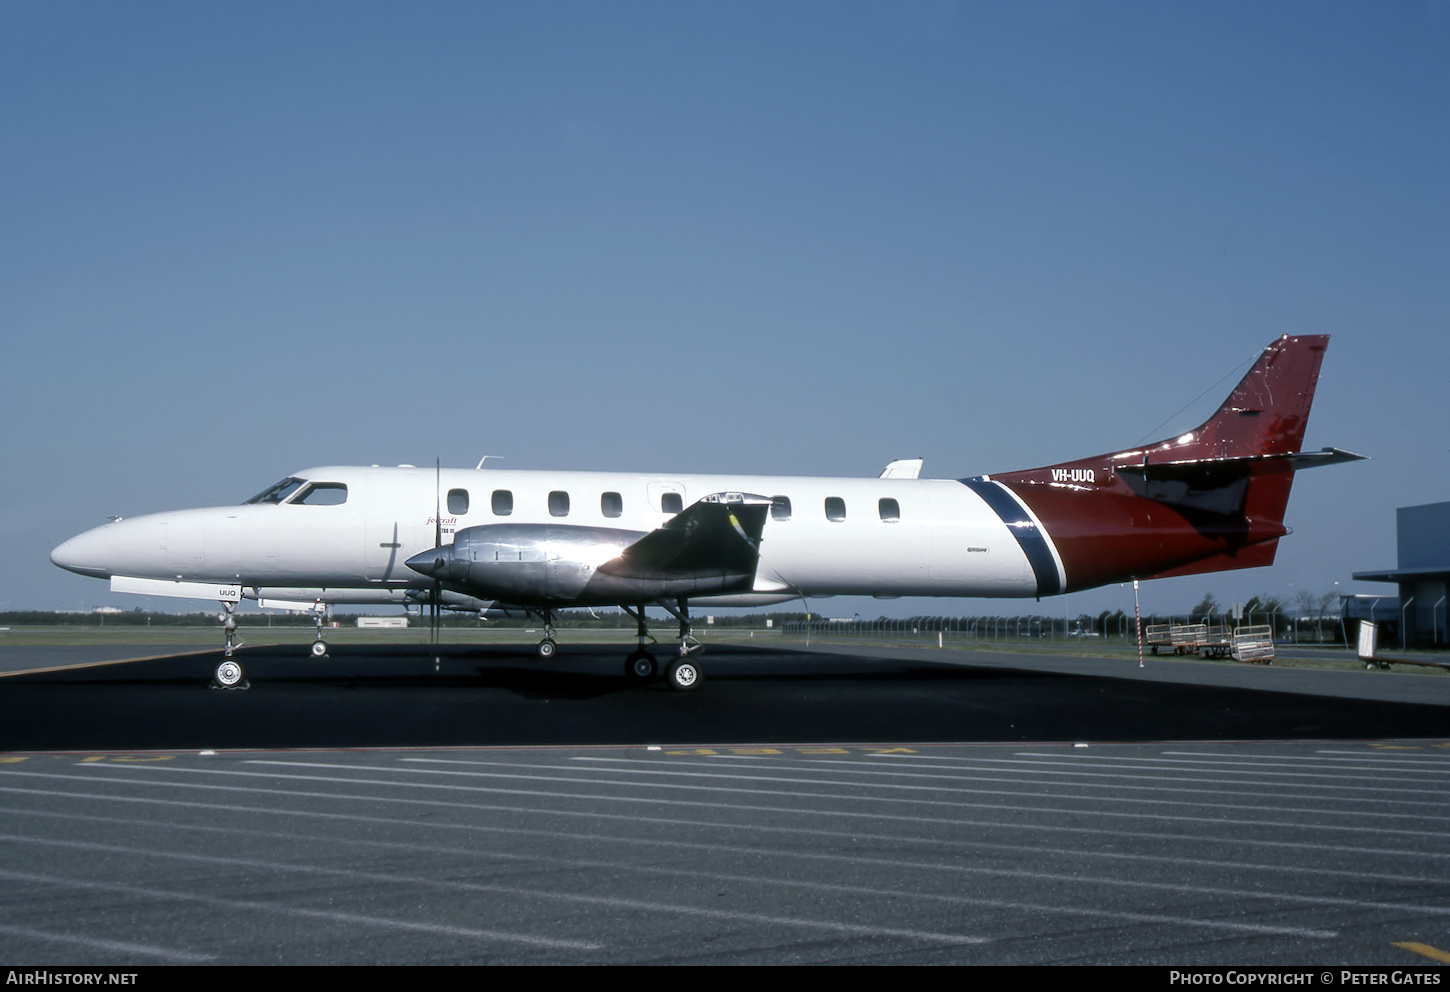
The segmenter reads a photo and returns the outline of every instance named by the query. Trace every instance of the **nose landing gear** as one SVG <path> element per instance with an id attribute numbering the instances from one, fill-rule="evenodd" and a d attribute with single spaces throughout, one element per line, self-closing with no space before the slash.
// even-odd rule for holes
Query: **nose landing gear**
<path id="1" fill-rule="evenodd" d="M 243 646 L 245 642 L 237 635 L 237 620 L 235 614 L 237 603 L 223 600 L 221 604 L 223 612 L 218 615 L 218 620 L 222 623 L 224 632 L 224 654 L 226 658 L 231 658 L 235 650 Z"/>
<path id="2" fill-rule="evenodd" d="M 236 589 L 237 599 L 221 599 L 222 612 L 218 614 L 218 620 L 222 625 L 224 633 L 224 659 L 214 668 L 212 686 L 221 689 L 245 689 L 249 687 L 244 668 L 240 662 L 233 659 L 234 652 L 245 644 L 237 633 L 237 620 L 235 612 L 240 598 L 240 590 Z M 233 591 L 229 590 L 225 595 L 231 595 Z"/>
<path id="3" fill-rule="evenodd" d="M 315 626 L 315 638 L 310 650 L 312 658 L 320 660 L 328 657 L 328 647 L 324 640 L 323 623 L 327 613 L 327 605 L 319 601 L 314 604 L 313 611 L 313 618 Z"/>

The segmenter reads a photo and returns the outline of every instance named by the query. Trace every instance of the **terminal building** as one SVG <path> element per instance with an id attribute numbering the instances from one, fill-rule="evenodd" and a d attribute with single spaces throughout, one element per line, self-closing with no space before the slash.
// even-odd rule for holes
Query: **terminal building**
<path id="1" fill-rule="evenodd" d="M 1397 545 L 1398 567 L 1392 570 L 1370 571 L 1352 573 L 1355 580 L 1393 583 L 1398 586 L 1398 597 L 1362 596 L 1346 597 L 1342 606 L 1345 620 L 1373 620 L 1395 628 L 1395 639 L 1410 645 L 1443 647 L 1450 643 L 1450 603 L 1446 600 L 1450 585 L 1450 501 L 1432 504 L 1398 508 L 1397 513 Z"/>

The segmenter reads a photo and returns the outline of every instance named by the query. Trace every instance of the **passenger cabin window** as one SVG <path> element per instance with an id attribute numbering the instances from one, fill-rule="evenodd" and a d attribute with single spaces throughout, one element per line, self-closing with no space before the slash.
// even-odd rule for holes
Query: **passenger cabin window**
<path id="1" fill-rule="evenodd" d="M 622 495 L 617 492 L 606 492 L 601 495 L 601 510 L 604 517 L 615 518 L 622 516 Z"/>
<path id="2" fill-rule="evenodd" d="M 835 522 L 845 521 L 846 516 L 846 507 L 843 499 L 838 497 L 829 497 L 824 500 L 825 513 L 828 520 Z"/>
<path id="3" fill-rule="evenodd" d="M 897 500 L 892 498 L 881 498 L 878 504 L 880 517 L 883 522 L 894 523 L 899 522 L 900 518 L 900 508 Z"/>
<path id="4" fill-rule="evenodd" d="M 448 492 L 447 499 L 447 509 L 450 514 L 459 515 L 465 514 L 469 511 L 470 499 L 468 491 L 463 489 L 453 489 Z"/>
<path id="5" fill-rule="evenodd" d="M 341 505 L 347 501 L 347 485 L 340 483 L 314 483 L 306 488 L 301 495 L 291 502 L 295 505 Z"/>
<path id="6" fill-rule="evenodd" d="M 788 496 L 781 495 L 772 496 L 771 514 L 772 518 L 777 521 L 789 521 L 791 518 L 791 502 Z"/>
<path id="7" fill-rule="evenodd" d="M 668 514 L 677 514 L 681 512 L 682 508 L 682 498 L 681 494 L 674 492 L 666 492 L 661 495 L 661 511 Z"/>
<path id="8" fill-rule="evenodd" d="M 281 503 L 293 494 L 300 487 L 304 484 L 304 480 L 292 477 L 284 479 L 246 501 L 246 504 Z"/>
<path id="9" fill-rule="evenodd" d="M 559 517 L 568 516 L 570 509 L 570 498 L 568 492 L 558 491 L 551 491 L 548 500 L 549 511 L 552 516 Z"/>
<path id="10" fill-rule="evenodd" d="M 513 495 L 511 491 L 505 490 L 496 490 L 492 492 L 491 507 L 493 515 L 502 516 L 511 515 L 513 508 Z"/>

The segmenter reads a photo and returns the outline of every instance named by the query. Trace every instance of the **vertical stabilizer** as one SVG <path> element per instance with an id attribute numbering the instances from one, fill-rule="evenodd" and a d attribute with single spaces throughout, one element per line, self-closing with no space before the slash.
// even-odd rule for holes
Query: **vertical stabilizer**
<path id="1" fill-rule="evenodd" d="M 1301 451 L 1328 335 L 1284 336 L 1269 344 L 1213 416 L 1194 430 L 1140 447 L 1044 467 L 962 481 L 977 490 L 991 484 L 1000 500 L 1011 499 L 1024 519 L 1030 516 L 1054 549 L 1061 571 L 1033 562 L 1041 595 L 1132 579 L 1263 566 L 1273 563 L 1278 538 L 1288 532 L 1283 522 L 1297 461 L 1291 457 Z M 1016 532 L 1024 541 L 1029 535 L 1020 525 Z"/>
<path id="2" fill-rule="evenodd" d="M 1158 442 L 1147 449 L 1151 459 L 1154 450 L 1171 450 L 1172 460 L 1233 458 L 1300 452 L 1322 362 L 1328 342 L 1328 335 L 1284 336 L 1264 348 L 1258 360 L 1212 417 L 1194 431 L 1173 440 Z"/>

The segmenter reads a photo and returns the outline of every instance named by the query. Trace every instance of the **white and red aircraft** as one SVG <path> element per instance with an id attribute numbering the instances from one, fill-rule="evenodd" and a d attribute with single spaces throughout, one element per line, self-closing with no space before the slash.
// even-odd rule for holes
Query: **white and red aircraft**
<path id="1" fill-rule="evenodd" d="M 541 615 L 546 629 L 538 654 L 554 654 L 553 611 L 562 607 L 619 606 L 637 618 L 640 642 L 625 670 L 643 680 L 657 672 L 643 610 L 657 604 L 679 619 L 679 656 L 665 668 L 671 686 L 691 689 L 700 677 L 689 618 L 690 605 L 759 606 L 808 596 L 1042 597 L 1124 581 L 1270 565 L 1274 559 L 1295 470 L 1361 458 L 1338 449 L 1300 451 L 1328 336 L 1285 336 L 1269 345 L 1217 412 L 1203 426 L 1168 440 L 1056 465 L 955 480 L 919 479 L 920 459 L 892 462 L 878 479 L 685 475 L 371 467 L 319 467 L 294 474 L 238 506 L 184 510 L 113 521 L 63 543 L 51 553 L 53 563 L 80 574 L 110 579 L 113 591 L 220 600 L 227 629 L 227 656 L 214 673 L 222 687 L 243 684 L 243 670 L 231 655 L 234 607 L 243 598 L 296 609 L 338 603 L 415 605 L 474 611 L 517 608 Z M 320 626 L 314 654 L 326 655 Z"/>

